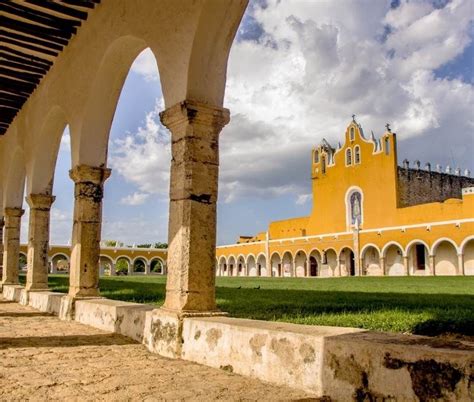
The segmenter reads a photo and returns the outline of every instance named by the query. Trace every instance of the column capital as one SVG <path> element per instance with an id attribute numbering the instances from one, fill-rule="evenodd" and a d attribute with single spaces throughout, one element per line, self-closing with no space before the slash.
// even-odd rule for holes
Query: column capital
<path id="1" fill-rule="evenodd" d="M 186 100 L 172 106 L 160 113 L 160 119 L 163 125 L 165 125 L 172 133 L 175 128 L 187 123 L 195 123 L 214 127 L 218 133 L 230 120 L 230 113 L 228 109 L 207 104 L 193 100 Z"/>
<path id="2" fill-rule="evenodd" d="M 109 178 L 111 174 L 111 169 L 103 167 L 98 167 L 86 165 L 78 165 L 69 171 L 70 178 L 76 183 L 90 182 L 94 184 L 104 184 L 105 180 Z"/>
<path id="3" fill-rule="evenodd" d="M 27 202 L 31 209 L 34 209 L 49 210 L 56 197 L 52 195 L 46 194 L 31 194 L 25 198 Z"/>
<path id="4" fill-rule="evenodd" d="M 23 209 L 15 207 L 7 207 L 4 209 L 4 213 L 5 217 L 21 217 L 24 213 L 25 212 Z"/>

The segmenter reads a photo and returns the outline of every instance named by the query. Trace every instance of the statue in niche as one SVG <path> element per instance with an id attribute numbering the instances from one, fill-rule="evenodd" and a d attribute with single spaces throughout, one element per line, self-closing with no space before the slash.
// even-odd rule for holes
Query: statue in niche
<path id="1" fill-rule="evenodd" d="M 351 195 L 350 199 L 351 211 L 351 222 L 354 226 L 358 221 L 358 224 L 361 224 L 361 195 L 359 192 L 355 192 Z"/>

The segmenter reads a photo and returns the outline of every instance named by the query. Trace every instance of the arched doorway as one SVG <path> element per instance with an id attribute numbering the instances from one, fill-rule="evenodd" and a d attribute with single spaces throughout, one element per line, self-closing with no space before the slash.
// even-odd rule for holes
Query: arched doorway
<path id="1" fill-rule="evenodd" d="M 27 257 L 25 253 L 21 252 L 19 253 L 18 266 L 20 272 L 26 272 L 27 270 Z"/>
<path id="2" fill-rule="evenodd" d="M 235 274 L 234 270 L 236 265 L 236 262 L 234 257 L 232 255 L 230 258 L 229 256 L 227 269 L 228 271 L 228 276 L 234 276 Z"/>
<path id="3" fill-rule="evenodd" d="M 226 276 L 227 272 L 227 267 L 226 258 L 223 256 L 221 256 L 219 260 L 217 276 Z"/>
<path id="4" fill-rule="evenodd" d="M 293 258 L 292 254 L 288 251 L 284 253 L 282 260 L 282 271 L 281 273 L 283 277 L 289 277 L 293 276 Z"/>
<path id="5" fill-rule="evenodd" d="M 326 261 L 328 268 L 332 274 L 331 276 L 340 276 L 340 272 L 337 271 L 337 254 L 335 250 L 333 249 L 329 249 L 325 251 Z"/>
<path id="6" fill-rule="evenodd" d="M 237 276 L 246 276 L 246 266 L 244 257 L 241 255 L 240 255 L 237 260 Z"/>
<path id="7" fill-rule="evenodd" d="M 429 260 L 429 252 L 428 248 L 424 242 L 420 241 L 414 241 L 407 247 L 408 265 L 409 271 L 411 275 L 421 276 L 422 275 L 427 275 L 430 273 Z"/>
<path id="8" fill-rule="evenodd" d="M 281 268 L 282 270 L 281 263 L 281 258 L 279 254 L 275 252 L 272 256 L 271 259 L 271 271 L 272 269 L 271 275 L 274 277 L 280 277 L 281 275 Z"/>
<path id="9" fill-rule="evenodd" d="M 257 274 L 259 277 L 262 276 L 267 276 L 267 271 L 266 258 L 264 254 L 260 254 L 257 259 Z"/>

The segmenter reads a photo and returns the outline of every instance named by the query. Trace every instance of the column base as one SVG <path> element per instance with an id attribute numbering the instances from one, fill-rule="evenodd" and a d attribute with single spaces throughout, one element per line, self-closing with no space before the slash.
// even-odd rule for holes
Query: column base
<path id="1" fill-rule="evenodd" d="M 22 291 L 21 293 L 20 302 L 21 305 L 25 305 L 25 306 L 29 305 L 29 296 L 30 292 L 48 292 L 51 290 L 48 288 L 31 288 L 25 287 Z"/>
<path id="2" fill-rule="evenodd" d="M 75 302 L 78 300 L 102 299 L 104 297 L 78 297 L 67 295 L 61 298 L 59 313 L 59 319 L 65 321 L 70 321 L 74 320 L 75 316 Z"/>
<path id="3" fill-rule="evenodd" d="M 174 358 L 180 358 L 182 354 L 182 349 L 183 339 L 182 335 L 183 331 L 183 322 L 185 318 L 227 316 L 228 313 L 217 311 L 202 312 L 192 311 L 184 311 L 172 310 L 164 308 L 160 308 L 147 312 L 145 321 L 144 338 L 143 342 L 150 351 L 165 357 Z"/>
<path id="4" fill-rule="evenodd" d="M 10 301 L 20 302 L 21 298 L 22 291 L 24 290 L 24 287 L 18 284 L 12 284 L 4 283 L 2 287 L 2 290 L 3 298 Z"/>

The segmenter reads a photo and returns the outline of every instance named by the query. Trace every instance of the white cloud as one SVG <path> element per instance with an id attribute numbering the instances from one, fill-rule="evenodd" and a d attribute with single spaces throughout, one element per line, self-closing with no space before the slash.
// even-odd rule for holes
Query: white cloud
<path id="1" fill-rule="evenodd" d="M 147 48 L 139 54 L 139 55 L 135 60 L 131 67 L 132 71 L 145 77 L 146 81 L 158 81 L 159 77 L 157 72 L 158 70 L 156 59 L 151 49 Z"/>
<path id="2" fill-rule="evenodd" d="M 436 9 L 427 0 L 402 1 L 399 7 L 391 10 L 389 1 L 321 0 L 317 2 L 268 0 L 265 8 L 254 7 L 254 17 L 266 33 L 259 40 L 234 42 L 229 61 L 225 106 L 231 109 L 232 119 L 221 135 L 220 160 L 220 201 L 232 202 L 242 197 L 270 197 L 286 194 L 294 194 L 298 204 L 304 201 L 300 194 L 309 194 L 311 148 L 325 138 L 334 143 L 340 140 L 353 112 L 367 133 L 383 134 L 385 122 L 390 122 L 399 139 L 399 146 L 403 149 L 403 140 L 420 141 L 414 149 L 426 156 L 433 163 L 443 159 L 447 148 L 457 154 L 461 164 L 471 164 L 474 96 L 474 85 L 464 82 L 437 78 L 432 71 L 460 54 L 470 42 L 469 27 L 473 20 L 471 0 L 452 0 L 444 8 Z M 137 186 L 140 192 L 164 194 L 168 191 L 170 148 L 167 131 L 160 126 L 157 113 L 162 105 L 146 116 L 146 125 L 114 146 L 112 166 Z M 151 53 L 144 53 L 134 67 L 135 71 L 147 77 L 157 72 Z"/>
<path id="3" fill-rule="evenodd" d="M 311 201 L 311 194 L 301 194 L 300 196 L 299 194 L 295 202 L 298 205 L 302 205 L 306 204 L 310 199 Z"/>
<path id="4" fill-rule="evenodd" d="M 147 199 L 149 198 L 150 194 L 137 192 L 134 192 L 134 193 L 122 198 L 120 202 L 120 203 L 124 205 L 135 206 L 144 204 Z"/>

